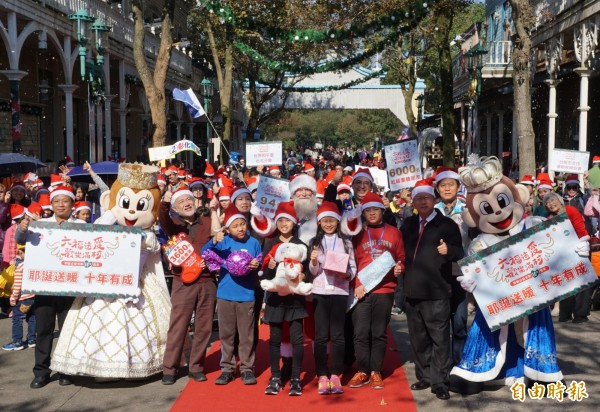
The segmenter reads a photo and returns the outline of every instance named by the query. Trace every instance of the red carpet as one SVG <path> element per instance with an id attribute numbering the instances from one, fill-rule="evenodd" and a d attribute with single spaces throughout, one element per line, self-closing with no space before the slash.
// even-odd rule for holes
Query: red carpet
<path id="1" fill-rule="evenodd" d="M 260 340 L 257 350 L 255 372 L 259 384 L 247 386 L 243 385 L 239 377 L 229 384 L 224 386 L 215 385 L 214 381 L 220 375 L 220 341 L 215 341 L 208 354 L 205 371 L 209 381 L 200 383 L 190 380 L 176 401 L 171 410 L 185 412 L 197 410 L 220 411 L 253 411 L 257 410 L 276 411 L 280 410 L 309 412 L 314 411 L 323 411 L 332 412 L 336 411 L 353 412 L 371 411 L 383 408 L 408 412 L 417 410 L 403 369 L 390 331 L 388 331 L 388 348 L 384 362 L 383 374 L 385 389 L 375 390 L 367 386 L 351 390 L 346 385 L 351 376 L 344 376 L 342 380 L 344 387 L 344 395 L 318 395 L 314 369 L 314 358 L 311 343 L 306 343 L 302 376 L 303 395 L 296 397 L 288 396 L 289 387 L 287 383 L 278 395 L 265 395 L 264 391 L 270 377 L 270 369 L 268 359 L 268 340 L 269 332 L 268 325 L 260 325 Z"/>

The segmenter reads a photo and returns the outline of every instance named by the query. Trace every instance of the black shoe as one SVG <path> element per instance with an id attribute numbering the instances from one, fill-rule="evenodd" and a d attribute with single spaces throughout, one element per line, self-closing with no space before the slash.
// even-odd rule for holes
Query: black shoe
<path id="1" fill-rule="evenodd" d="M 68 375 L 63 374 L 59 374 L 59 385 L 62 386 L 68 386 L 73 384 L 73 383 L 70 376 Z"/>
<path id="2" fill-rule="evenodd" d="M 265 394 L 270 395 L 274 395 L 278 394 L 281 390 L 282 386 L 282 382 L 280 378 L 275 377 L 271 377 L 269 381 L 269 383 L 265 391 Z"/>
<path id="3" fill-rule="evenodd" d="M 290 388 L 289 395 L 292 396 L 298 396 L 302 395 L 302 390 L 301 383 L 300 379 L 296 378 L 292 378 L 290 381 Z"/>
<path id="4" fill-rule="evenodd" d="M 207 381 L 207 379 L 206 375 L 202 372 L 191 372 L 190 371 L 189 376 L 197 382 L 200 382 Z"/>
<path id="5" fill-rule="evenodd" d="M 257 382 L 253 372 L 250 370 L 246 370 L 241 373 L 241 379 L 244 385 L 255 385 Z"/>
<path id="6" fill-rule="evenodd" d="M 427 382 L 423 380 L 420 381 L 411 385 L 410 389 L 413 390 L 417 391 L 426 389 L 430 387 L 430 384 Z"/>
<path id="7" fill-rule="evenodd" d="M 444 387 L 439 387 L 434 390 L 431 391 L 435 394 L 438 399 L 444 400 L 448 400 L 450 397 L 448 390 Z"/>
<path id="8" fill-rule="evenodd" d="M 282 381 L 286 381 L 290 380 L 292 371 L 292 358 L 288 357 L 282 357 L 281 377 Z"/>
<path id="9" fill-rule="evenodd" d="M 50 378 L 48 374 L 43 376 L 39 376 L 34 378 L 30 384 L 30 388 L 35 388 L 33 389 L 41 388 L 45 386 L 50 382 Z"/>
<path id="10" fill-rule="evenodd" d="M 220 385 L 226 385 L 235 379 L 233 373 L 227 372 L 222 372 L 220 376 L 215 380 L 215 384 Z"/>
<path id="11" fill-rule="evenodd" d="M 173 375 L 163 375 L 162 379 L 161 381 L 163 385 L 173 385 L 175 382 L 175 376 Z"/>
<path id="12" fill-rule="evenodd" d="M 577 324 L 587 322 L 589 320 L 587 316 L 585 317 L 577 317 L 572 320 L 572 323 Z"/>

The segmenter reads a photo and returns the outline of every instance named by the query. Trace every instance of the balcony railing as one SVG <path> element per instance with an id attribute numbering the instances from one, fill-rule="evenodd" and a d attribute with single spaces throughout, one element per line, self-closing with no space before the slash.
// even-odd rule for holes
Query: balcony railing
<path id="1" fill-rule="evenodd" d="M 494 41 L 486 44 L 486 48 L 488 51 L 487 57 L 486 64 L 493 65 L 507 65 L 512 64 L 512 53 L 513 47 L 511 41 Z"/>

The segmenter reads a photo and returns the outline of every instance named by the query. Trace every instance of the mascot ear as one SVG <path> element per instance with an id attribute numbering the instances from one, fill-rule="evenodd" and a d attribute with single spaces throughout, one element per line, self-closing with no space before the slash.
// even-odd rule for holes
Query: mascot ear
<path id="1" fill-rule="evenodd" d="M 100 205 L 105 211 L 109 210 L 110 200 L 110 190 L 107 190 L 101 194 L 99 201 Z"/>
<path id="2" fill-rule="evenodd" d="M 517 189 L 520 199 L 516 199 L 516 201 L 523 205 L 523 206 L 527 204 L 528 201 L 530 196 L 529 191 L 525 185 L 519 184 L 514 185 Z"/>
<path id="3" fill-rule="evenodd" d="M 468 227 L 473 228 L 477 227 L 477 224 L 468 209 L 465 209 L 462 213 L 462 218 L 465 223 Z"/>
<path id="4" fill-rule="evenodd" d="M 299 260 L 303 261 L 306 260 L 307 256 L 307 247 L 303 245 L 300 245 L 301 255 L 301 259 Z"/>

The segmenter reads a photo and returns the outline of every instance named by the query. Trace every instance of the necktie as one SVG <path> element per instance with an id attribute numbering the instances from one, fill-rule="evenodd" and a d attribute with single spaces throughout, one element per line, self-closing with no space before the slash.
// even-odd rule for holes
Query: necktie
<path id="1" fill-rule="evenodd" d="M 413 264 L 416 259 L 416 255 L 421 239 L 424 229 L 426 223 L 426 219 L 422 219 L 420 220 L 420 224 L 419 235 L 418 240 L 416 245 L 414 254 L 413 259 Z"/>

